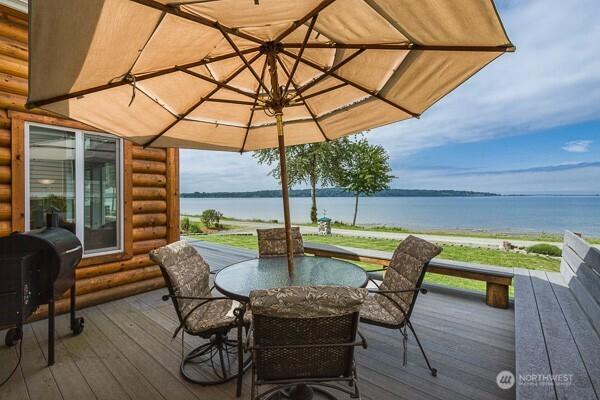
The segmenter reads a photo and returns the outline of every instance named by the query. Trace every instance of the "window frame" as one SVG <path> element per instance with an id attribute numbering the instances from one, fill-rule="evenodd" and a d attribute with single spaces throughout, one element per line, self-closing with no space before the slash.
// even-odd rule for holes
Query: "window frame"
<path id="1" fill-rule="evenodd" d="M 59 125 L 54 125 L 28 121 L 24 121 L 24 214 L 24 226 L 26 231 L 30 231 L 30 127 L 34 126 L 68 132 L 72 132 L 75 136 L 75 210 L 76 234 L 83 246 L 84 242 L 85 200 L 84 185 L 85 179 L 84 135 L 106 137 L 115 139 L 118 147 L 116 164 L 117 170 L 118 204 L 117 231 L 117 247 L 95 250 L 87 252 L 84 245 L 83 259 L 123 253 L 125 249 L 125 234 L 124 230 L 125 220 L 124 187 L 124 142 L 122 138 L 111 134 Z"/>

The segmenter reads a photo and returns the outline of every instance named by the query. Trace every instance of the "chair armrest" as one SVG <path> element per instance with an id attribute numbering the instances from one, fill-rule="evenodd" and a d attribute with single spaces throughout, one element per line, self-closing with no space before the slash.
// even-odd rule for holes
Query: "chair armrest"
<path id="1" fill-rule="evenodd" d="M 376 289 L 378 290 L 373 289 L 369 290 L 370 293 L 379 294 L 396 294 L 401 293 L 416 292 L 420 292 L 423 294 L 427 294 L 428 290 L 425 288 L 420 287 L 418 288 L 409 289 L 397 290 L 384 290 Z"/>
<path id="2" fill-rule="evenodd" d="M 318 344 L 300 344 L 278 345 L 254 345 L 252 350 L 262 351 L 260 350 L 281 349 L 296 349 L 319 348 L 346 347 L 351 347 L 362 346 L 366 343 L 362 340 L 348 343 L 340 343 Z"/>
<path id="3" fill-rule="evenodd" d="M 171 299 L 196 300 L 209 302 L 216 300 L 231 300 L 230 298 L 222 296 L 212 297 L 203 297 L 181 296 L 173 295 L 167 294 L 169 295 L 163 295 L 162 298 L 163 301 L 167 301 Z"/>
<path id="4" fill-rule="evenodd" d="M 170 299 L 176 299 L 191 300 L 200 301 L 200 303 L 194 306 L 186 315 L 181 317 L 180 325 L 176 329 L 172 337 L 174 339 L 185 325 L 189 317 L 199 308 L 210 302 L 220 300 L 230 300 L 229 298 L 220 296 L 221 297 L 203 297 L 181 296 L 168 294 L 162 296 L 162 300 L 167 301 Z"/>

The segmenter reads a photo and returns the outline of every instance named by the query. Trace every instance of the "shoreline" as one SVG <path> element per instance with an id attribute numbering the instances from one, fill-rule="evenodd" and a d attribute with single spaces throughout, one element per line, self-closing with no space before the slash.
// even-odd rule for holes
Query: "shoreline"
<path id="1" fill-rule="evenodd" d="M 357 222 L 362 229 L 394 231 L 443 233 L 450 235 L 505 237 L 542 237 L 542 241 L 552 237 L 563 236 L 565 229 L 581 233 L 587 237 L 600 238 L 600 197 L 508 197 L 464 198 L 446 198 L 372 197 L 360 202 Z M 217 209 L 227 216 L 242 220 L 260 220 L 270 222 L 275 219 L 283 220 L 279 199 L 190 199 L 181 199 L 181 211 L 187 214 L 198 214 L 207 209 Z M 320 218 L 326 209 L 326 215 L 333 220 L 345 222 L 344 228 L 348 228 L 347 222 L 352 220 L 354 208 L 354 200 L 346 198 L 320 198 L 317 205 Z M 292 221 L 296 224 L 310 224 L 310 199 L 295 198 L 291 200 Z"/>
<path id="2" fill-rule="evenodd" d="M 408 227 L 403 227 L 390 225 L 370 224 L 357 225 L 353 227 L 349 224 L 332 223 L 332 229 L 337 230 L 349 230 L 368 233 L 376 233 L 380 232 L 385 233 L 416 234 L 447 236 L 459 238 L 475 238 L 505 240 L 517 240 L 537 242 L 562 242 L 563 233 L 554 232 L 517 230 L 513 231 L 497 230 L 481 228 L 473 229 L 449 228 L 441 228 L 435 229 Z M 236 218 L 224 216 L 222 222 L 237 222 L 247 224 L 282 224 L 284 221 L 274 220 L 267 220 L 255 218 L 248 219 Z M 584 235 L 584 238 L 592 244 L 600 244 L 600 237 Z M 317 225 L 306 222 L 291 221 L 293 225 L 316 228 Z M 181 217 L 189 217 L 198 218 L 199 214 L 192 214 L 180 213 Z"/>
<path id="3" fill-rule="evenodd" d="M 359 198 L 447 198 L 483 198 L 506 197 L 600 197 L 600 194 L 515 194 L 507 194 L 492 193 L 488 194 L 458 195 L 378 195 L 369 196 L 365 195 L 360 195 Z M 220 195 L 216 196 L 207 195 L 203 196 L 195 196 L 190 193 L 185 193 L 180 197 L 183 199 L 257 199 L 261 198 L 270 199 L 274 198 L 278 199 L 282 199 L 281 195 L 251 195 L 235 196 L 237 195 L 224 196 Z M 326 198 L 354 198 L 353 194 L 348 195 L 330 196 L 318 196 L 319 199 Z M 290 195 L 289 198 L 310 198 L 310 195 Z"/>

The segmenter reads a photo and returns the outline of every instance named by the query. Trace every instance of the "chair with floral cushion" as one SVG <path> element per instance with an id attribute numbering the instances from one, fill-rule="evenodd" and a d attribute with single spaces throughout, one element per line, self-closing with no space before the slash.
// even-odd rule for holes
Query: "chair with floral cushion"
<path id="1" fill-rule="evenodd" d="M 251 351 L 253 360 L 251 396 L 252 400 L 278 398 L 282 395 L 287 398 L 311 398 L 313 392 L 318 392 L 327 398 L 335 398 L 322 388 L 334 389 L 348 394 L 353 398 L 360 398 L 354 356 L 354 347 L 359 346 L 366 348 L 366 342 L 357 329 L 359 321 L 359 311 L 368 294 L 368 290 L 346 287 L 323 286 L 319 287 L 288 287 L 254 291 L 250 293 L 250 306 L 253 316 L 251 333 L 246 345 Z M 260 385 L 276 385 L 262 393 L 257 393 Z M 350 388 L 340 384 L 345 382 Z"/>
<path id="2" fill-rule="evenodd" d="M 287 256 L 286 237 L 285 228 L 270 228 L 268 229 L 257 229 L 259 249 L 259 257 L 272 257 Z M 304 247 L 302 238 L 299 227 L 292 227 L 291 229 L 294 255 L 299 256 L 304 255 Z"/>
<path id="3" fill-rule="evenodd" d="M 412 324 L 410 319 L 419 293 L 427 293 L 426 289 L 421 286 L 430 260 L 441 253 L 442 249 L 436 245 L 411 235 L 399 244 L 395 251 L 388 268 L 385 269 L 385 276 L 380 284 L 373 280 L 371 281 L 377 286 L 377 290 L 369 290 L 372 294 L 367 298 L 361 312 L 361 321 L 365 323 L 393 329 L 398 329 L 401 333 L 403 340 L 403 366 L 407 361 L 407 342 L 408 338 L 407 327 L 411 330 L 433 377 L 437 375 L 437 370 L 432 367 Z"/>
<path id="4" fill-rule="evenodd" d="M 203 385 L 219 384 L 233 379 L 244 371 L 231 372 L 231 365 L 237 365 L 238 357 L 243 357 L 238 352 L 237 342 L 228 338 L 229 331 L 238 326 L 236 316 L 240 303 L 225 297 L 213 297 L 210 282 L 210 268 L 194 247 L 184 241 L 179 241 L 152 251 L 149 257 L 160 266 L 169 294 L 162 297 L 165 302 L 171 299 L 178 317 L 180 324 L 173 334 L 174 339 L 182 330 L 182 359 L 180 370 L 185 379 Z M 183 347 L 185 333 L 209 340 L 184 355 Z M 244 318 L 249 324 L 251 316 L 248 312 Z M 249 366 L 249 357 L 244 368 Z M 208 364 L 211 368 L 201 368 Z"/>

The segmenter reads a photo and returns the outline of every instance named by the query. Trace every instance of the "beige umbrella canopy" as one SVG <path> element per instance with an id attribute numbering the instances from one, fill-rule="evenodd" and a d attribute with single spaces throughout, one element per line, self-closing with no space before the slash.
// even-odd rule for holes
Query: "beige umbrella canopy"
<path id="1" fill-rule="evenodd" d="M 503 53 L 514 51 L 491 0 L 199 0 L 195 1 L 149 0 L 30 0 L 30 67 L 29 106 L 42 108 L 88 124 L 146 146 L 169 147 L 243 152 L 278 146 L 283 157 L 283 146 L 330 140 L 420 115 L 431 105 Z M 283 182 L 284 208 L 289 237 L 289 211 L 287 203 L 287 184 Z M 285 182 L 285 159 L 281 159 L 282 177 Z"/>

